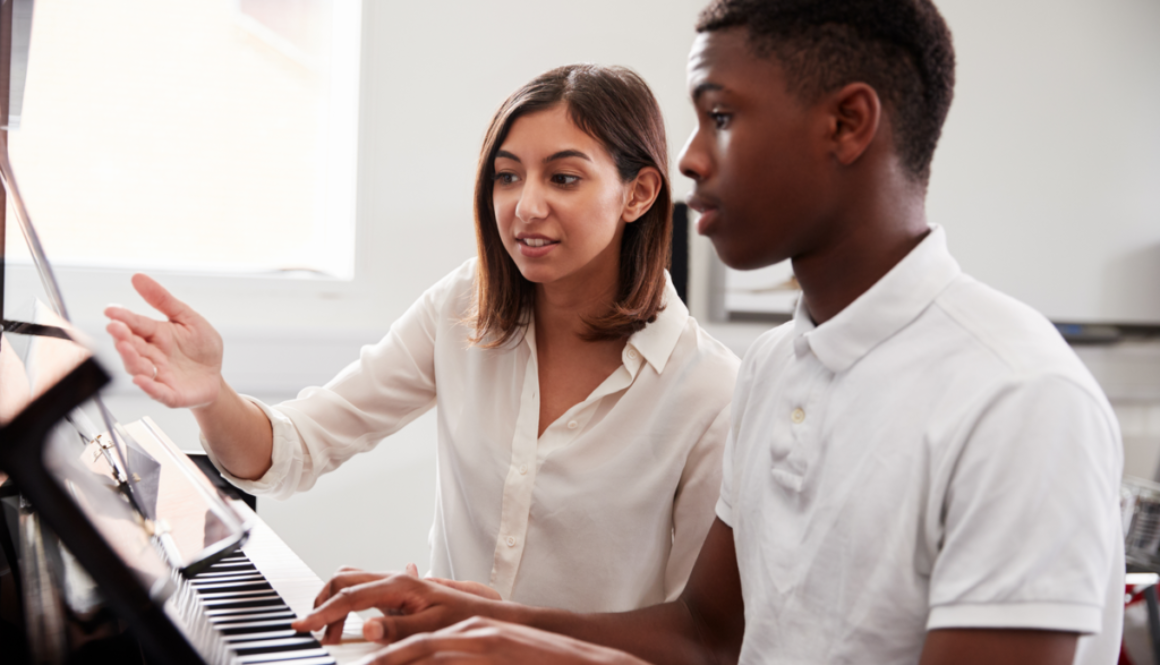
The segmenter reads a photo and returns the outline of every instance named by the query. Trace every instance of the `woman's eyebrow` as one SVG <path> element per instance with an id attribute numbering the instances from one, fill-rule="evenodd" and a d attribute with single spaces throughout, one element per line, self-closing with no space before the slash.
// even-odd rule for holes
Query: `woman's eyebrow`
<path id="1" fill-rule="evenodd" d="M 560 151 L 551 155 L 544 160 L 544 163 L 546 163 L 562 159 L 575 157 L 591 162 L 592 160 L 584 153 L 578 150 L 572 149 Z"/>
<path id="2" fill-rule="evenodd" d="M 591 162 L 591 158 L 581 151 L 573 149 L 568 149 L 557 152 L 545 158 L 542 162 L 547 163 L 561 159 L 572 158 L 579 158 Z M 512 160 L 518 163 L 522 163 L 518 156 L 504 150 L 499 150 L 496 154 L 496 159 L 504 158 Z"/>

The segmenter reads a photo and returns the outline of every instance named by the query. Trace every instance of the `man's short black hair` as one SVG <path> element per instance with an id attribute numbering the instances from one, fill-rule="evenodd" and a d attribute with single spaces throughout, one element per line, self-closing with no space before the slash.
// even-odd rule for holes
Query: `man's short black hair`
<path id="1" fill-rule="evenodd" d="M 791 92 L 810 102 L 851 82 L 864 82 L 875 89 L 892 119 L 897 153 L 910 174 L 924 184 L 929 178 L 931 160 L 953 97 L 954 57 L 951 35 L 941 15 L 930 0 L 714 0 L 700 15 L 696 31 L 705 32 L 741 26 L 748 30 L 750 44 L 760 57 L 775 56 L 784 69 Z"/>

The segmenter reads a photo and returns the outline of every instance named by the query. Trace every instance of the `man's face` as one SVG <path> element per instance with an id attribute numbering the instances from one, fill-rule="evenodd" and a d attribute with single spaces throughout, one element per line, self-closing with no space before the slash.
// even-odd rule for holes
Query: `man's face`
<path id="1" fill-rule="evenodd" d="M 825 149 L 826 125 L 824 118 L 787 90 L 782 68 L 774 58 L 757 57 L 747 44 L 748 35 L 744 27 L 698 34 L 689 56 L 688 85 L 699 123 L 683 149 L 679 164 L 681 172 L 695 181 L 694 192 L 688 203 L 702 214 L 696 230 L 711 239 L 722 261 L 735 269 L 754 269 L 807 253 L 833 207 L 827 188 L 832 174 Z"/>

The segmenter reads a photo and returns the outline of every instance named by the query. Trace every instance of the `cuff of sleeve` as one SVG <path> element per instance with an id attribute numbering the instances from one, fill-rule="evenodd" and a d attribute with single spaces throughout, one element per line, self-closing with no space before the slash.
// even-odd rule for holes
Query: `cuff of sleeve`
<path id="1" fill-rule="evenodd" d="M 1102 608 L 1087 605 L 1046 603 L 1010 603 L 1006 604 L 973 604 L 938 606 L 931 609 L 927 624 L 927 630 L 947 628 L 1021 628 L 1083 633 L 1100 633 L 1103 622 Z"/>
<path id="2" fill-rule="evenodd" d="M 732 514 L 731 506 L 728 504 L 723 496 L 719 496 L 717 502 L 715 511 L 718 518 L 728 526 L 733 527 Z"/>
<path id="3" fill-rule="evenodd" d="M 203 434 L 198 433 L 202 447 L 210 460 L 227 481 L 246 492 L 252 494 L 270 494 L 276 492 L 288 473 L 292 462 L 292 447 L 290 439 L 293 425 L 288 417 L 253 397 L 242 395 L 240 396 L 257 406 L 267 417 L 271 424 L 273 436 L 272 459 L 271 468 L 261 477 L 255 480 L 248 480 L 237 478 L 227 471 L 216 459 Z"/>

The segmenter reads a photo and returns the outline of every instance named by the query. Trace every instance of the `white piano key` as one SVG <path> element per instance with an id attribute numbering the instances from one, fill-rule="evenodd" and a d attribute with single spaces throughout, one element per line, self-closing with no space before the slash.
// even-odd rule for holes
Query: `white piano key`
<path id="1" fill-rule="evenodd" d="M 335 658 L 330 655 L 326 649 L 318 649 L 304 650 L 300 652 L 292 652 L 302 659 L 288 660 L 286 653 L 258 654 L 239 657 L 236 661 L 241 665 L 248 665 L 260 663 L 267 663 L 285 661 L 294 665 L 327 665 L 335 662 Z"/>

